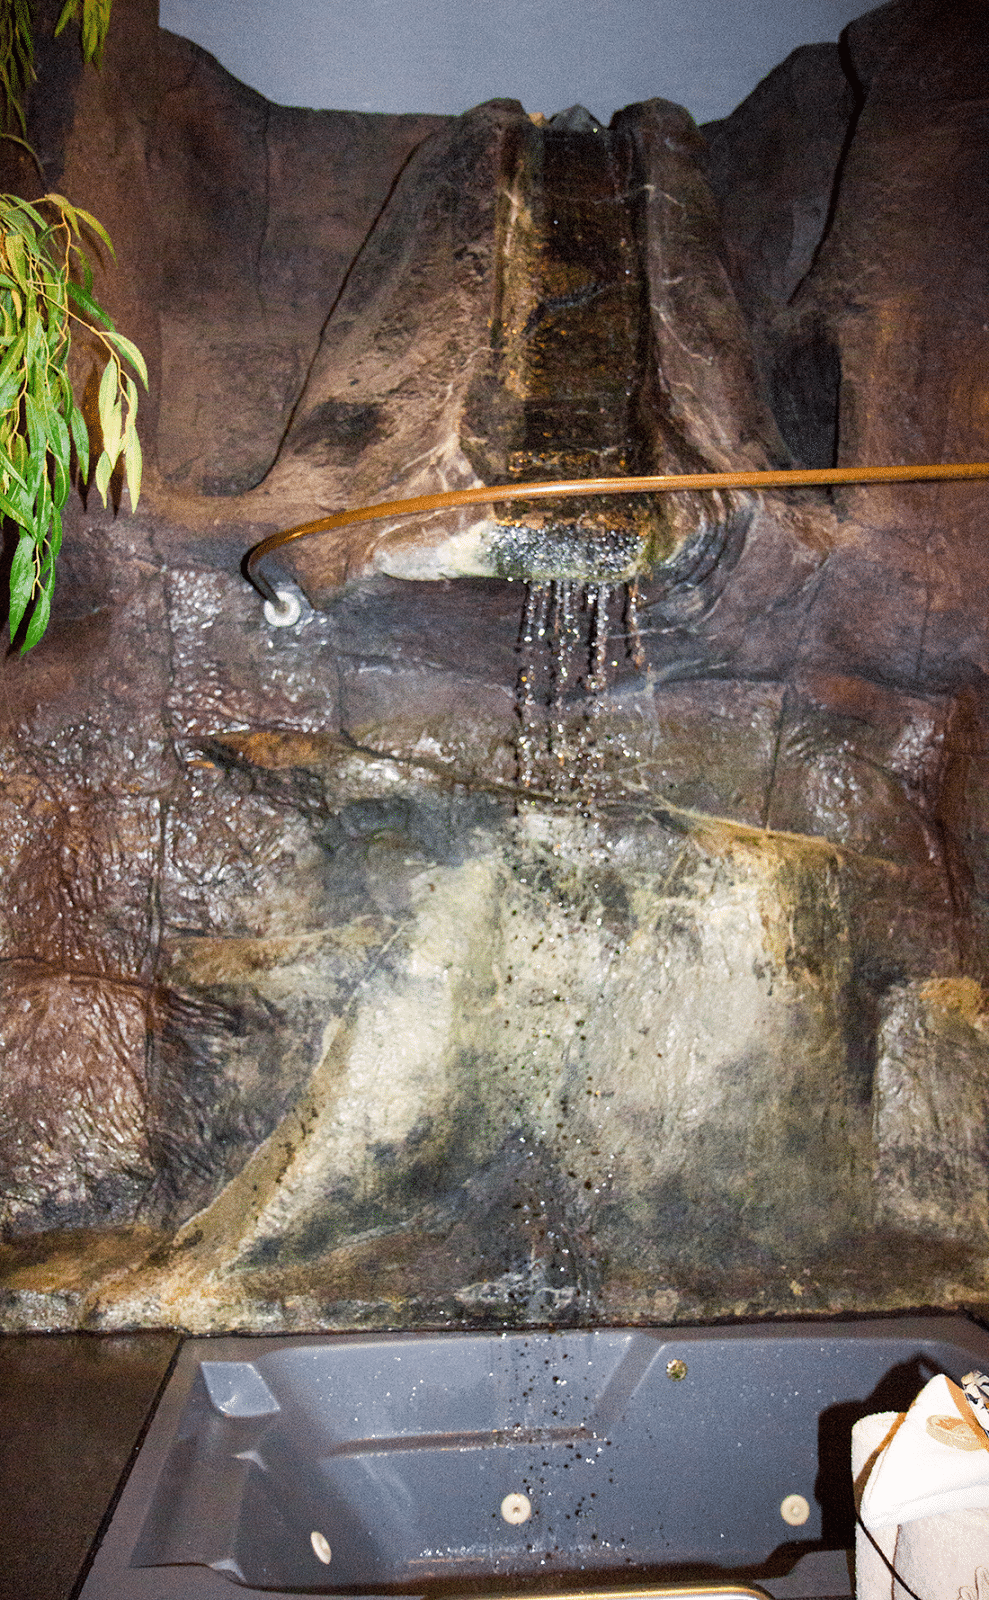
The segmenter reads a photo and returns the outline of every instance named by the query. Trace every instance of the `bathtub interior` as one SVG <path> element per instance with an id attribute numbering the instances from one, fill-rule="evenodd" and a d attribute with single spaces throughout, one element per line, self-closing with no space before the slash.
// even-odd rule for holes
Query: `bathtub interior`
<path id="1" fill-rule="evenodd" d="M 163 1594 L 255 1592 L 413 1595 L 627 1585 L 701 1578 L 758 1582 L 771 1594 L 802 1594 L 798 1570 L 832 1573 L 824 1588 L 806 1587 L 806 1595 L 851 1593 L 841 1553 L 854 1543 L 849 1446 L 852 1421 L 872 1410 L 901 1409 L 936 1370 L 957 1378 L 974 1366 L 989 1366 L 989 1338 L 965 1317 L 742 1327 L 188 1340 L 147 1442 L 150 1455 L 121 1500 L 122 1534 L 103 1543 L 80 1600 Z M 154 1588 L 141 1582 L 192 1569 L 207 1575 L 212 1588 Z M 846 1583 L 837 1588 L 827 1552 L 840 1556 Z"/>

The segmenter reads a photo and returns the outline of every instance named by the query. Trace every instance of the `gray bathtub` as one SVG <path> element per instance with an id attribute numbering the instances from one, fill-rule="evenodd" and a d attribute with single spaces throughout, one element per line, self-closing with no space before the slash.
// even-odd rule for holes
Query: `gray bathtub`
<path id="1" fill-rule="evenodd" d="M 846 1552 L 854 1542 L 848 1443 L 853 1420 L 871 1410 L 902 1409 L 935 1370 L 958 1378 L 974 1366 L 989 1369 L 989 1336 L 964 1316 L 881 1320 L 695 1328 L 187 1340 L 82 1590 L 80 1600 L 231 1600 L 258 1594 L 429 1595 L 631 1589 L 704 1580 L 807 1600 L 853 1593 Z"/>

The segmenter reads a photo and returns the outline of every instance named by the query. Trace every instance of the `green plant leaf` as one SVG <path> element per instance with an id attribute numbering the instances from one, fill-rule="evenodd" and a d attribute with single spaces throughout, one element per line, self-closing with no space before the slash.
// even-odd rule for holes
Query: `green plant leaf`
<path id="1" fill-rule="evenodd" d="M 3 222 L 5 227 L 21 235 L 27 232 L 41 230 L 42 234 L 47 233 L 49 225 L 33 204 L 16 196 L 8 195 L 3 197 L 7 203 L 4 207 Z"/>
<path id="2" fill-rule="evenodd" d="M 56 458 L 68 463 L 71 455 L 71 443 L 69 430 L 64 417 L 58 408 L 53 403 L 47 417 L 48 435 L 48 449 Z"/>
<path id="3" fill-rule="evenodd" d="M 141 446 L 136 430 L 129 422 L 123 448 L 125 479 L 130 499 L 132 511 L 136 510 L 140 494 L 142 477 L 143 463 Z"/>
<path id="4" fill-rule="evenodd" d="M 94 475 L 94 480 L 97 488 L 105 508 L 107 504 L 107 496 L 109 485 L 113 470 L 113 466 L 104 450 L 98 459 Z"/>
<path id="5" fill-rule="evenodd" d="M 5 0 L 0 17 L 0 81 L 3 104 L 2 122 L 9 129 L 15 121 L 25 132 L 25 118 L 22 104 L 27 88 L 34 79 L 32 15 L 27 0 Z"/>
<path id="6" fill-rule="evenodd" d="M 19 469 L 20 461 L 15 462 L 14 457 L 20 455 L 19 446 L 23 445 L 23 441 L 20 437 L 15 435 L 9 440 L 10 451 L 6 458 L 0 461 L 0 473 L 4 477 L 5 487 L 15 486 L 22 492 L 27 492 L 27 485 L 22 474 Z"/>
<path id="7" fill-rule="evenodd" d="M 39 315 L 36 303 L 30 296 L 25 303 L 24 320 L 26 337 L 25 356 L 25 364 L 29 372 L 38 357 L 40 345 L 45 335 L 44 323 Z"/>
<path id="8" fill-rule="evenodd" d="M 115 250 L 108 232 L 96 217 L 81 207 L 75 208 L 77 218 L 103 242 L 109 251 L 111 256 L 115 259 Z"/>
<path id="9" fill-rule="evenodd" d="M 35 588 L 37 574 L 35 541 L 26 533 L 21 533 L 11 566 L 10 583 L 9 627 L 12 641 L 20 625 Z"/>
<path id="10" fill-rule="evenodd" d="M 67 500 L 71 489 L 71 441 L 69 431 L 64 419 L 57 411 L 53 411 L 50 419 L 49 450 L 52 460 L 52 496 L 55 509 L 60 512 Z"/>
<path id="11" fill-rule="evenodd" d="M 0 385 L 5 385 L 15 372 L 18 379 L 18 391 L 22 380 L 21 366 L 26 346 L 27 336 L 25 331 L 21 329 L 11 344 L 0 366 Z"/>
<path id="12" fill-rule="evenodd" d="M 69 426 L 76 453 L 80 475 L 84 482 L 89 478 L 90 452 L 88 431 L 83 414 L 79 408 L 73 405 L 69 413 Z"/>
<path id="13" fill-rule="evenodd" d="M 64 29 L 73 19 L 76 14 L 78 6 L 78 0 L 66 0 L 54 30 L 54 37 L 58 37 Z"/>
<path id="14" fill-rule="evenodd" d="M 52 465 L 52 497 L 54 510 L 60 512 L 64 507 L 69 497 L 72 485 L 69 467 L 57 458 Z"/>
<path id="15" fill-rule="evenodd" d="M 21 650 L 22 655 L 38 643 L 46 630 L 50 617 L 52 598 L 54 586 L 54 571 L 52 571 L 50 584 L 45 586 L 40 592 L 37 597 Z"/>
<path id="16" fill-rule="evenodd" d="M 24 407 L 30 453 L 33 461 L 44 457 L 47 446 L 47 419 L 44 412 L 31 392 L 24 396 Z"/>
<path id="17" fill-rule="evenodd" d="M 104 450 L 112 466 L 115 466 L 120 454 L 123 430 L 123 416 L 121 403 L 118 397 L 110 410 L 106 420 L 107 424 L 104 433 Z"/>
<path id="18" fill-rule="evenodd" d="M 141 353 L 133 342 L 114 330 L 107 334 L 107 342 L 114 346 L 134 367 L 142 381 L 146 390 L 149 386 L 147 366 Z"/>
<path id="19" fill-rule="evenodd" d="M 104 450 L 115 460 L 115 451 L 111 450 L 109 441 L 114 437 L 116 445 L 119 449 L 120 425 L 118 391 L 118 367 L 112 360 L 107 363 L 102 376 L 98 393 L 98 410 Z"/>
<path id="20" fill-rule="evenodd" d="M 46 541 L 50 526 L 53 504 L 52 492 L 48 472 L 43 470 L 40 475 L 36 497 L 36 508 L 35 537 L 39 547 L 43 547 Z"/>
<path id="21" fill-rule="evenodd" d="M 67 198 L 56 192 L 50 191 L 45 195 L 45 200 L 59 210 L 75 234 L 79 235 L 78 216 L 77 210 Z"/>
<path id="22" fill-rule="evenodd" d="M 15 229 L 6 235 L 3 241 L 3 248 L 10 274 L 17 286 L 22 290 L 26 285 L 26 274 L 24 244 L 19 230 Z"/>
<path id="23" fill-rule="evenodd" d="M 66 0 L 58 20 L 55 31 L 56 38 L 70 22 L 81 15 L 81 40 L 84 59 L 100 68 L 111 12 L 111 0 Z"/>
<path id="24" fill-rule="evenodd" d="M 8 517 L 24 529 L 30 532 L 31 524 L 27 522 L 21 510 L 5 495 L 0 492 L 0 513 Z M 32 537 L 32 546 L 34 541 Z"/>
<path id="25" fill-rule="evenodd" d="M 56 564 L 62 541 L 62 521 L 60 512 L 57 508 L 53 510 L 50 533 L 41 556 L 40 567 L 40 587 L 45 588 L 53 588 Z"/>
<path id="26" fill-rule="evenodd" d="M 121 337 L 114 333 L 113 323 L 107 314 L 98 304 L 87 290 L 69 278 L 66 283 L 67 292 L 74 302 L 87 312 L 87 314 L 114 334 L 114 341 Z"/>
<path id="27" fill-rule="evenodd" d="M 49 560 L 53 569 L 60 552 L 63 534 L 62 520 L 60 514 L 56 511 L 52 519 L 52 526 L 48 542 Z"/>

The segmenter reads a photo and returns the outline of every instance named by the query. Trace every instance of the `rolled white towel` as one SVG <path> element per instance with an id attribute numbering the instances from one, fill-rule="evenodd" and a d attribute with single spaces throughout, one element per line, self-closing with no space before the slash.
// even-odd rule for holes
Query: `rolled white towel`
<path id="1" fill-rule="evenodd" d="M 857 1600 L 892 1600 L 893 1579 L 890 1568 L 895 1556 L 898 1527 L 894 1524 L 875 1531 L 870 1539 L 861 1525 L 856 1528 L 855 1572 Z M 886 1412 L 866 1416 L 854 1424 L 852 1432 L 852 1466 L 856 1508 L 860 1509 L 862 1495 L 878 1458 L 904 1417 L 904 1413 Z"/>
<path id="2" fill-rule="evenodd" d="M 923 1600 L 969 1600 L 989 1600 L 989 1513 L 983 1510 L 950 1512 L 927 1517 L 899 1527 L 893 1564 L 898 1577 Z M 904 1589 L 898 1585 L 893 1589 L 893 1600 L 908 1600 Z"/>

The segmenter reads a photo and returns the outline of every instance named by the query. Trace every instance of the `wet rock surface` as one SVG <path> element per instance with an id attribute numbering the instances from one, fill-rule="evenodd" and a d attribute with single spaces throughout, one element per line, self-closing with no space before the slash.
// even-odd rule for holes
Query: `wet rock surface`
<path id="1" fill-rule="evenodd" d="M 144 7 L 119 3 L 123 20 L 104 83 L 77 82 L 73 112 L 45 129 L 61 187 L 104 215 L 140 142 L 148 157 L 135 204 L 156 244 L 123 233 L 117 316 L 160 355 L 151 488 L 135 519 L 72 503 L 55 621 L 41 648 L 3 663 L 0 918 L 0 1313 L 6 1327 L 315 1328 L 650 1320 L 985 1300 L 987 778 L 983 488 L 966 485 L 687 503 L 633 572 L 574 566 L 574 549 L 593 546 L 590 502 L 563 524 L 467 514 L 348 530 L 284 562 L 312 600 L 295 628 L 269 628 L 238 564 L 260 533 L 326 507 L 525 473 L 634 463 L 721 464 L 985 456 L 974 398 L 987 214 L 973 170 L 975 47 L 965 18 L 901 0 L 853 26 L 845 48 L 800 51 L 703 143 L 683 111 L 657 102 L 622 113 L 611 132 L 576 110 L 542 127 L 508 101 L 453 119 L 367 118 L 269 108 L 193 48 L 153 31 Z M 921 215 L 947 170 L 956 245 L 942 297 Z M 581 210 L 611 185 L 625 221 L 604 249 Z M 932 137 L 912 162 L 901 107 L 920 84 Z M 499 577 L 497 539 L 508 530 L 548 559 Z M 596 406 L 595 339 L 626 353 Z M 110 126 L 131 154 L 96 168 Z M 568 189 L 573 163 L 591 163 L 595 182 Z M 572 232 L 565 249 L 546 244 L 554 217 Z"/>

